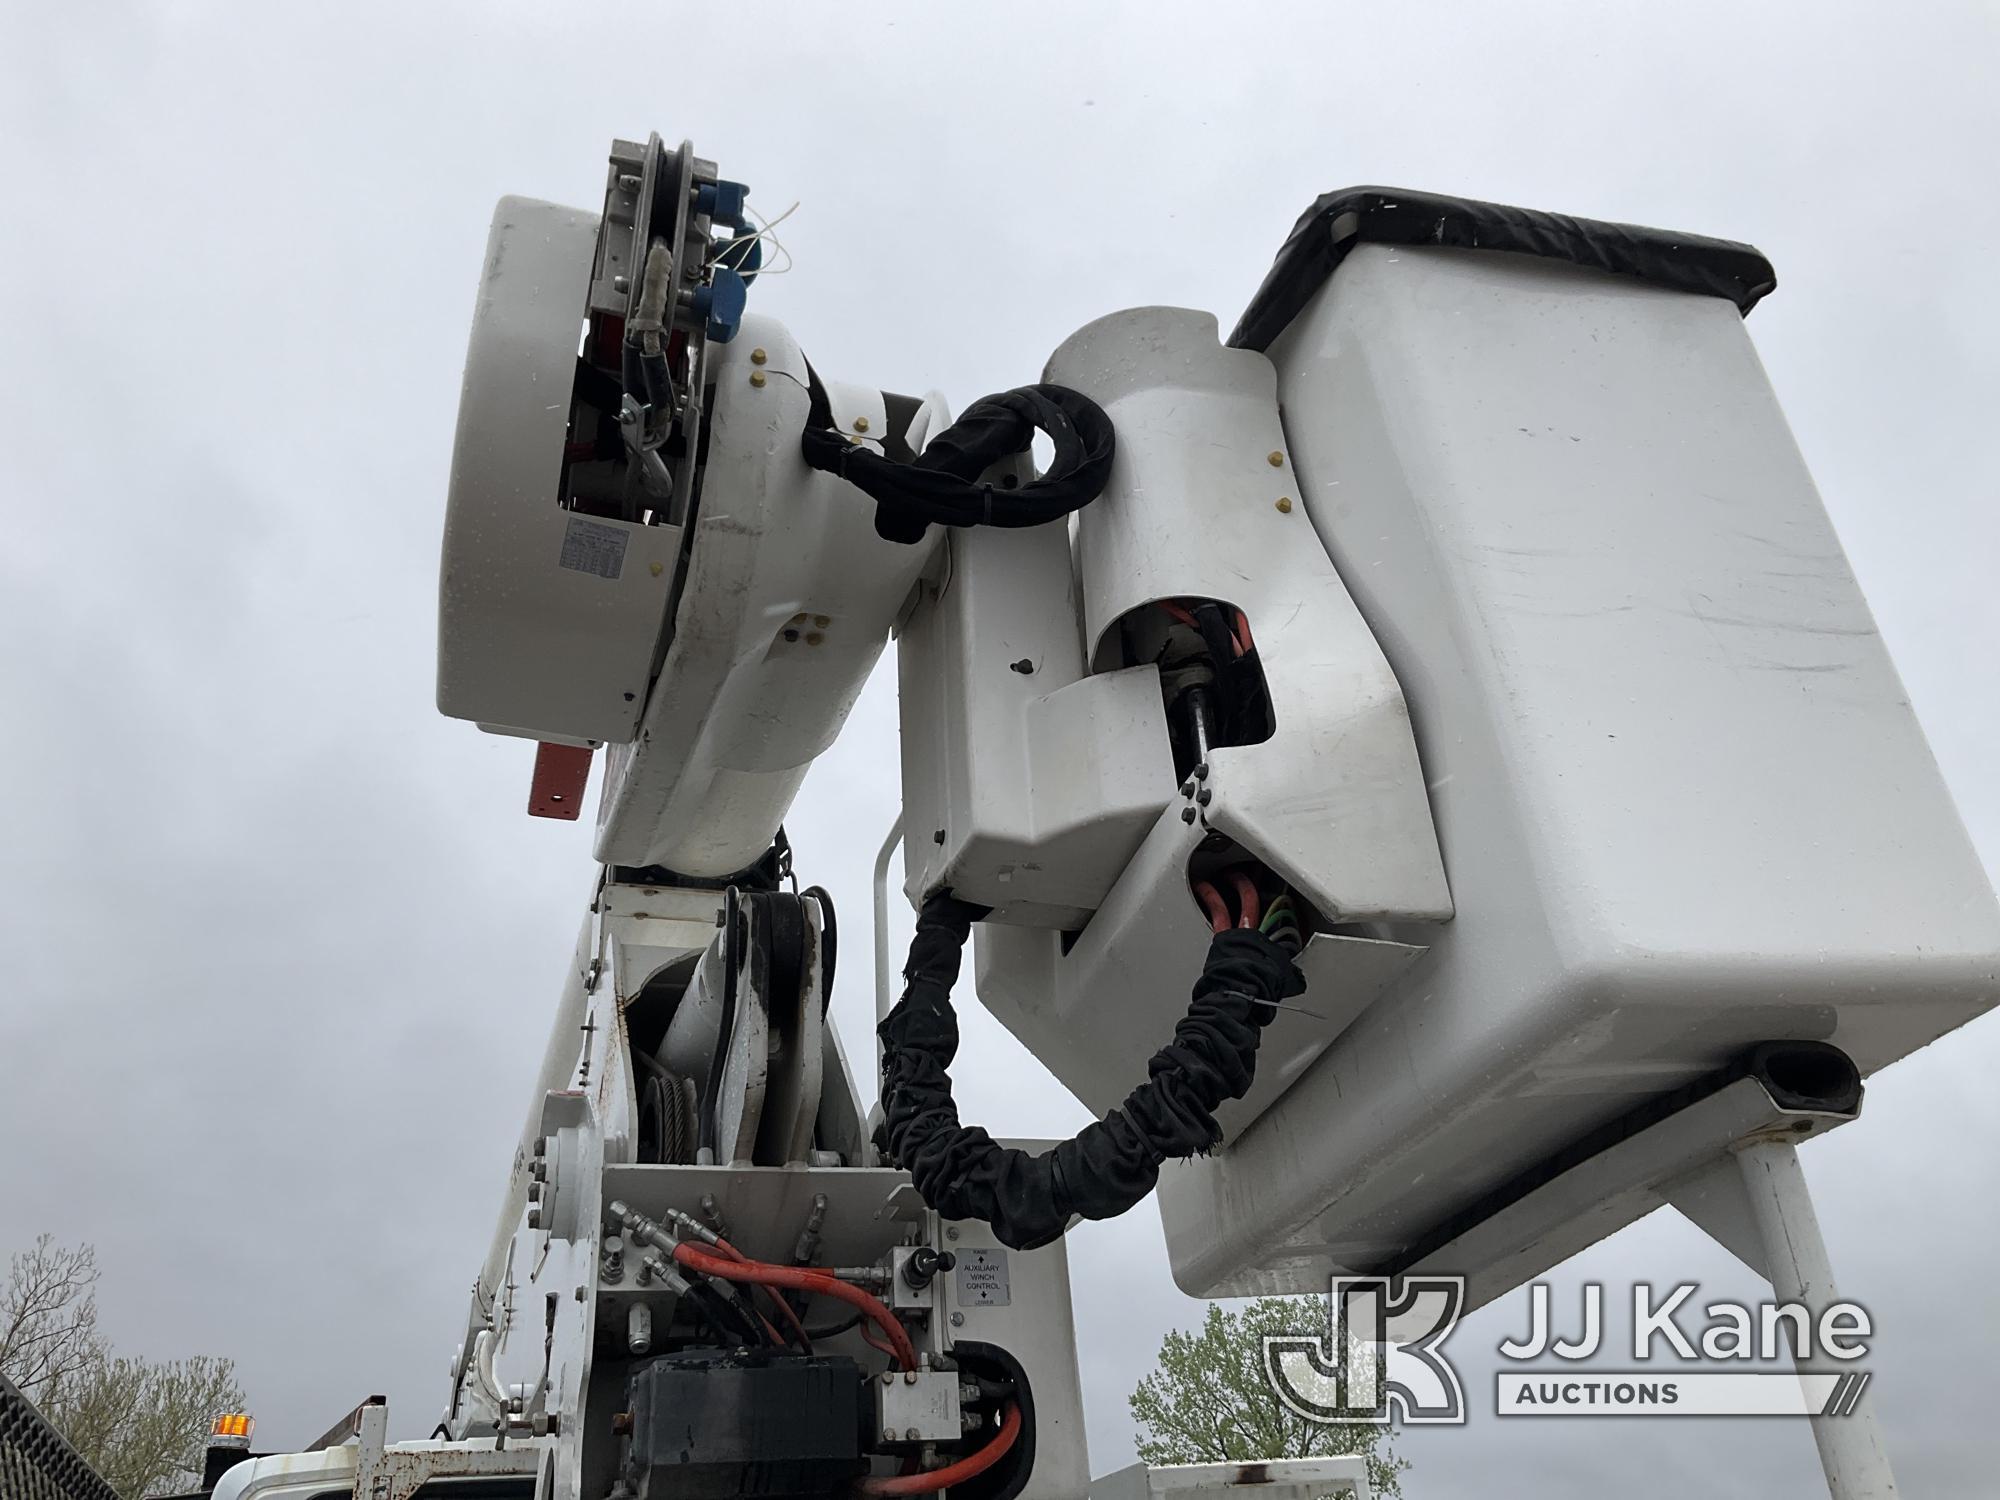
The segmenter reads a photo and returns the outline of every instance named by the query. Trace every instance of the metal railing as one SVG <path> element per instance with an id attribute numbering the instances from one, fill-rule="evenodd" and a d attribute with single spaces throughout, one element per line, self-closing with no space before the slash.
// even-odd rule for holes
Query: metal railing
<path id="1" fill-rule="evenodd" d="M 44 1416 L 13 1383 L 0 1374 L 0 1495 L 7 1500 L 121 1500 L 116 1491 L 92 1470 Z"/>

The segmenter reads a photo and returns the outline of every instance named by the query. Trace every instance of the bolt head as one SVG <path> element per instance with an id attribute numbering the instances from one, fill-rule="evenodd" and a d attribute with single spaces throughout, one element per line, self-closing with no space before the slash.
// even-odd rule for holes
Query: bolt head
<path id="1" fill-rule="evenodd" d="M 891 1428 L 884 1428 L 881 1435 L 882 1441 L 892 1443 L 897 1441 L 897 1433 L 895 1429 Z"/>
<path id="2" fill-rule="evenodd" d="M 1282 467 L 1284 463 L 1284 456 L 1282 452 L 1274 450 L 1267 455 L 1267 461 L 1271 467 Z"/>
<path id="3" fill-rule="evenodd" d="M 959 1312 L 953 1312 L 950 1316 L 950 1322 L 953 1327 L 962 1327 L 965 1321 L 963 1313 Z"/>
<path id="4" fill-rule="evenodd" d="M 756 388 L 763 388 L 766 383 L 766 376 L 762 370 L 753 370 L 749 377 L 749 383 Z"/>
<path id="5" fill-rule="evenodd" d="M 1293 508 L 1293 502 L 1289 496 L 1279 498 L 1275 503 L 1275 508 L 1281 513 L 1289 514 Z"/>
<path id="6" fill-rule="evenodd" d="M 947 1226 L 944 1233 L 945 1239 L 949 1241 L 956 1241 L 959 1237 L 959 1230 L 954 1226 Z"/>
<path id="7" fill-rule="evenodd" d="M 920 1440 L 921 1436 L 920 1429 L 913 1426 L 905 1430 L 905 1436 L 906 1440 L 914 1442 Z"/>
<path id="8" fill-rule="evenodd" d="M 753 349 L 750 354 L 750 361 L 756 365 L 764 365 L 768 359 L 768 355 L 765 349 L 759 347 Z"/>
<path id="9" fill-rule="evenodd" d="M 867 417 L 863 416 L 855 417 L 853 424 L 854 431 L 864 433 L 868 431 L 870 425 Z"/>
<path id="10" fill-rule="evenodd" d="M 1196 820 L 1197 815 L 1195 807 L 1184 807 L 1181 814 L 1182 820 L 1185 824 L 1193 824 Z"/>
<path id="11" fill-rule="evenodd" d="M 538 1230 L 541 1226 L 541 1214 L 539 1208 L 531 1208 L 527 1215 L 527 1227 L 532 1230 Z"/>
<path id="12" fill-rule="evenodd" d="M 614 275 L 612 284 L 615 291 L 624 292 L 629 290 L 630 282 L 627 276 L 620 274 Z"/>

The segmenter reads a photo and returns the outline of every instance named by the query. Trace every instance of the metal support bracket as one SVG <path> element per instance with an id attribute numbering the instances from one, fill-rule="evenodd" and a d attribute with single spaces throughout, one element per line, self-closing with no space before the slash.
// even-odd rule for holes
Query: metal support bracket
<path id="1" fill-rule="evenodd" d="M 503 1476 L 534 1476 L 539 1473 L 545 1450 L 540 1443 L 524 1441 L 508 1446 L 479 1447 L 406 1444 L 392 1448 L 386 1443 L 387 1405 L 379 1400 L 364 1405 L 357 1414 L 358 1449 L 354 1493 L 355 1500 L 409 1500 L 429 1480 Z"/>

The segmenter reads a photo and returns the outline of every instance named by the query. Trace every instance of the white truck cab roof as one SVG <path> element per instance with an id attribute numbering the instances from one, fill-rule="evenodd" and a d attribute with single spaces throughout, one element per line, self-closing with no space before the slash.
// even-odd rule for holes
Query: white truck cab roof
<path id="1" fill-rule="evenodd" d="M 359 1445 L 350 1442 L 311 1451 L 258 1457 L 229 1468 L 218 1480 L 210 1500 L 352 1500 L 358 1464 Z M 431 1439 L 390 1445 L 382 1451 L 384 1459 L 408 1458 L 414 1487 L 395 1491 L 399 1500 L 532 1500 L 537 1478 L 532 1471 L 509 1474 L 470 1474 L 434 1473 L 416 1479 L 418 1468 L 450 1468 L 453 1454 L 492 1456 L 491 1443 L 454 1443 Z M 519 1450 L 524 1467 L 532 1465 L 543 1450 L 523 1442 Z"/>

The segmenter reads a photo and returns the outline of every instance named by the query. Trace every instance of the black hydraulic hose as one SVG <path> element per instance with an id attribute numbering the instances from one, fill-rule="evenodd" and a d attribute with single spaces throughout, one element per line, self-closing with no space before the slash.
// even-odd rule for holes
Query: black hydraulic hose
<path id="1" fill-rule="evenodd" d="M 808 1338 L 815 1341 L 834 1338 L 859 1326 L 866 1314 L 858 1311 L 834 1323 L 819 1325 L 806 1325 L 805 1332 Z"/>
<path id="2" fill-rule="evenodd" d="M 960 1125 L 947 1072 L 958 1046 L 958 1027 L 949 996 L 971 925 L 988 910 L 939 893 L 923 903 L 908 961 L 904 994 L 877 1030 L 883 1044 L 882 1098 L 888 1155 L 910 1173 L 924 1201 L 946 1217 L 984 1220 L 1004 1245 L 1025 1251 L 1057 1240 L 1073 1217 L 1108 1219 L 1126 1211 L 1153 1189 L 1161 1162 L 1208 1151 L 1220 1140 L 1212 1111 L 1225 1100 L 1243 1097 L 1251 1085 L 1260 1036 L 1280 1000 L 1306 987 L 1289 951 L 1258 931 L 1239 927 L 1215 934 L 1188 1009 L 1169 1042 L 1149 1060 L 1149 1078 L 1117 1108 L 1070 1140 L 1036 1156 L 996 1144 L 984 1129 Z"/>
<path id="3" fill-rule="evenodd" d="M 821 1009 L 824 1016 L 830 1006 L 833 994 L 838 947 L 837 918 L 830 893 L 823 886 L 815 885 L 805 889 L 802 895 L 813 898 L 818 902 L 821 918 L 821 982 L 822 986 Z"/>
<path id="4" fill-rule="evenodd" d="M 767 1344 L 766 1335 L 750 1312 L 705 1280 L 697 1280 L 691 1277 L 689 1290 L 685 1300 L 724 1342 L 741 1342 L 755 1347 Z"/>
<path id="5" fill-rule="evenodd" d="M 932 438 L 913 462 L 901 463 L 854 441 L 834 427 L 825 391 L 815 375 L 810 382 L 810 410 L 801 438 L 801 454 L 812 468 L 841 476 L 876 500 L 875 531 L 888 540 L 909 544 L 919 541 L 928 525 L 1025 527 L 1042 524 L 1073 512 L 1098 497 L 1108 481 L 1115 449 L 1114 427 L 1100 406 L 1077 391 L 1051 384 L 1027 386 L 976 401 L 949 428 Z M 979 480 L 992 464 L 1028 449 L 1037 430 L 1047 433 L 1055 446 L 1051 464 L 1041 477 L 1010 489 Z"/>

